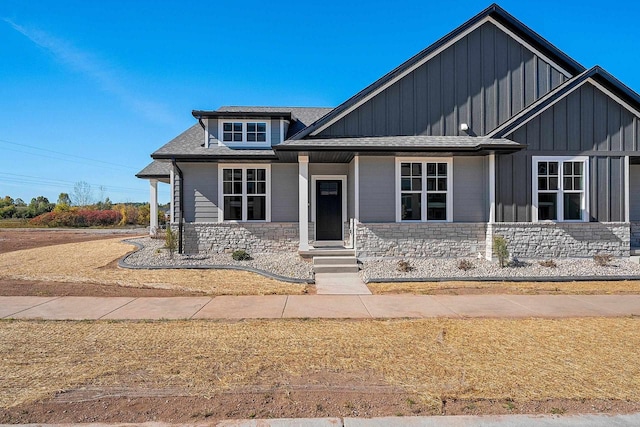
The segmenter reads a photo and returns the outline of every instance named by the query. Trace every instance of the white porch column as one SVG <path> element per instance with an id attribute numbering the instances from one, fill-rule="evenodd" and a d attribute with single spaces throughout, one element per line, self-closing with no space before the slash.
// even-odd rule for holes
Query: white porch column
<path id="1" fill-rule="evenodd" d="M 150 179 L 150 235 L 154 235 L 158 229 L 158 198 L 157 187 L 158 181 L 155 179 Z"/>
<path id="2" fill-rule="evenodd" d="M 491 262 L 493 255 L 493 224 L 495 223 L 496 195 L 495 191 L 496 187 L 495 153 L 491 153 L 488 157 L 489 163 L 488 179 L 489 189 L 488 193 L 489 199 L 489 215 L 486 234 L 486 243 L 485 258 Z"/>
<path id="3" fill-rule="evenodd" d="M 309 196 L 309 156 L 305 155 L 298 155 L 299 171 L 299 250 L 304 251 L 309 250 L 308 214 Z"/>

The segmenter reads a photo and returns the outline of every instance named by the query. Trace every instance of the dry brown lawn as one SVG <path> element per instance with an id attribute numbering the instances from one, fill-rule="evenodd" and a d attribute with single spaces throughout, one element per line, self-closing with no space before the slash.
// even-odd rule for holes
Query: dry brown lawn
<path id="1" fill-rule="evenodd" d="M 512 399 L 516 402 L 557 398 L 578 399 L 614 399 L 640 401 L 640 318 L 588 318 L 559 320 L 453 319 L 367 321 L 299 320 L 226 322 L 196 321 L 130 322 L 60 322 L 0 321 L 0 407 L 8 407 L 53 396 L 57 392 L 82 388 L 170 390 L 174 393 L 210 395 L 223 391 L 269 390 L 303 384 L 330 387 L 328 383 L 312 378 L 362 378 L 364 383 L 377 381 L 416 394 L 435 409 L 446 399 Z"/>
<path id="2" fill-rule="evenodd" d="M 131 244 L 123 243 L 121 238 L 66 244 L 17 251 L 0 254 L 0 278 L 57 282 L 66 282 L 108 284 L 116 284 L 121 286 L 166 288 L 205 292 L 210 295 L 233 295 L 300 294 L 304 292 L 305 286 L 277 281 L 252 273 L 228 270 L 136 270 L 117 268 L 117 261 L 134 248 Z"/>
<path id="3" fill-rule="evenodd" d="M 640 281 L 583 281 L 561 282 L 509 282 L 505 281 L 487 282 L 455 281 L 447 282 L 416 282 L 394 283 L 369 283 L 368 288 L 375 294 L 400 294 L 404 293 L 425 295 L 434 294 L 492 293 L 513 294 L 624 294 L 640 294 Z"/>

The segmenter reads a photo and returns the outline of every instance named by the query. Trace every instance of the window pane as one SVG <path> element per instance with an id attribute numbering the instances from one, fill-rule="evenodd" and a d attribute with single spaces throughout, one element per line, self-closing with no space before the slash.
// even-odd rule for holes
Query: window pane
<path id="1" fill-rule="evenodd" d="M 234 142 L 242 142 L 242 133 L 235 133 L 234 132 L 233 137 Z"/>
<path id="2" fill-rule="evenodd" d="M 265 181 L 266 179 L 266 169 L 257 169 L 257 180 L 261 181 Z"/>
<path id="3" fill-rule="evenodd" d="M 548 162 L 548 174 L 550 175 L 557 176 L 558 174 L 558 162 Z"/>
<path id="4" fill-rule="evenodd" d="M 223 123 L 223 131 L 228 132 L 232 131 L 232 123 L 225 123 L 227 122 Z"/>
<path id="5" fill-rule="evenodd" d="M 242 183 L 241 181 L 239 182 L 234 182 L 233 185 L 233 194 L 242 194 Z"/>
<path id="6" fill-rule="evenodd" d="M 412 189 L 415 191 L 421 191 L 422 189 L 422 178 L 414 178 L 410 181 L 412 181 Z"/>
<path id="7" fill-rule="evenodd" d="M 231 182 L 224 182 L 223 185 L 223 193 L 226 194 L 232 194 L 232 189 L 233 187 Z"/>
<path id="8" fill-rule="evenodd" d="M 446 194 L 439 193 L 437 194 L 427 194 L 427 220 L 446 220 Z"/>
<path id="9" fill-rule="evenodd" d="M 549 188 L 549 190 L 557 190 L 558 188 L 558 178 L 556 177 L 550 177 L 548 182 Z"/>
<path id="10" fill-rule="evenodd" d="M 566 175 L 570 175 L 572 174 L 573 166 L 572 168 L 573 164 L 572 162 L 564 162 L 563 165 L 563 173 Z"/>
<path id="11" fill-rule="evenodd" d="M 548 171 L 547 162 L 539 162 L 538 165 L 538 174 L 541 175 L 547 175 L 547 169 Z"/>
<path id="12" fill-rule="evenodd" d="M 257 136 L 257 141 L 260 142 L 266 142 L 266 134 L 264 133 L 258 133 Z"/>
<path id="13" fill-rule="evenodd" d="M 228 181 L 232 180 L 232 170 L 230 169 L 223 169 L 223 179 L 224 181 Z"/>
<path id="14" fill-rule="evenodd" d="M 576 190 L 581 190 L 583 189 L 583 185 L 582 183 L 583 181 L 581 177 L 575 177 L 574 179 L 573 186 L 574 184 L 573 189 Z"/>
<path id="15" fill-rule="evenodd" d="M 256 128 L 256 123 L 247 123 L 247 131 L 250 132 L 255 132 Z"/>
<path id="16" fill-rule="evenodd" d="M 255 194 L 256 187 L 255 182 L 247 182 L 247 194 Z"/>
<path id="17" fill-rule="evenodd" d="M 257 123 L 257 131 L 260 132 L 266 132 L 266 123 Z"/>
<path id="18" fill-rule="evenodd" d="M 226 132 L 224 132 L 223 135 L 223 141 L 232 141 L 232 133 Z"/>
<path id="19" fill-rule="evenodd" d="M 434 163 L 427 163 L 427 176 L 435 176 L 436 174 L 436 164 Z"/>
<path id="20" fill-rule="evenodd" d="M 548 190 L 547 182 L 547 178 L 541 177 L 543 178 L 538 178 L 538 189 L 541 190 Z"/>
<path id="21" fill-rule="evenodd" d="M 257 194 L 266 194 L 266 183 L 264 182 L 257 182 Z"/>
<path id="22" fill-rule="evenodd" d="M 233 123 L 233 126 L 234 132 L 242 132 L 243 128 L 242 123 Z"/>
<path id="23" fill-rule="evenodd" d="M 427 191 L 436 191 L 436 178 L 427 178 Z"/>
<path id="24" fill-rule="evenodd" d="M 557 193 L 538 193 L 538 220 L 557 220 Z"/>
<path id="25" fill-rule="evenodd" d="M 447 191 L 447 179 L 445 178 L 438 178 L 437 182 L 438 186 L 438 191 Z"/>
<path id="26" fill-rule="evenodd" d="M 247 220 L 266 220 L 266 197 L 262 196 L 251 196 L 247 198 Z"/>
<path id="27" fill-rule="evenodd" d="M 253 133 L 248 133 L 247 136 L 247 140 L 248 142 L 252 142 L 256 141 L 256 135 Z"/>
<path id="28" fill-rule="evenodd" d="M 582 175 L 583 173 L 583 162 L 574 162 L 574 175 Z"/>
<path id="29" fill-rule="evenodd" d="M 242 196 L 224 196 L 224 220 L 242 220 Z"/>
<path id="30" fill-rule="evenodd" d="M 437 166 L 437 171 L 439 176 L 446 176 L 447 174 L 447 164 L 445 163 L 438 163 Z"/>
<path id="31" fill-rule="evenodd" d="M 247 169 L 247 180 L 250 181 L 255 181 L 256 174 L 256 170 L 254 169 Z"/>
<path id="32" fill-rule="evenodd" d="M 411 168 L 409 163 L 401 163 L 401 176 L 410 176 L 411 174 Z"/>
<path id="33" fill-rule="evenodd" d="M 582 220 L 582 210 L 581 205 L 582 197 L 582 193 L 564 193 L 564 220 Z"/>
<path id="34" fill-rule="evenodd" d="M 572 190 L 573 188 L 573 179 L 570 177 L 564 177 L 563 180 L 563 189 L 566 190 Z"/>
<path id="35" fill-rule="evenodd" d="M 242 180 L 242 169 L 233 169 L 233 179 L 236 180 Z"/>
<path id="36" fill-rule="evenodd" d="M 403 193 L 401 196 L 401 209 L 402 207 L 401 216 L 402 220 L 421 220 L 421 194 L 409 194 Z"/>
<path id="37" fill-rule="evenodd" d="M 410 191 L 411 189 L 411 179 L 409 178 L 402 178 L 401 181 L 401 190 L 404 191 Z"/>
<path id="38" fill-rule="evenodd" d="M 413 163 L 411 166 L 411 171 L 413 176 L 421 176 L 422 174 L 422 164 L 420 163 Z"/>

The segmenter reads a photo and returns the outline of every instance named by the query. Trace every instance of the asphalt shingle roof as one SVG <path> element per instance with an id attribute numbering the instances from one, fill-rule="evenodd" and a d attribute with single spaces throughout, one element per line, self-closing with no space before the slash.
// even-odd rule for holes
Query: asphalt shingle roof
<path id="1" fill-rule="evenodd" d="M 171 164 L 167 162 L 163 162 L 154 160 L 139 172 L 136 175 L 136 177 L 141 178 L 168 178 L 170 175 L 170 168 Z"/>

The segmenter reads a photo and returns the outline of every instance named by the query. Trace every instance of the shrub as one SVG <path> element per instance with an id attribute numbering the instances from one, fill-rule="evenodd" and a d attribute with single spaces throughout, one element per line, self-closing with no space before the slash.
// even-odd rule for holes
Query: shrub
<path id="1" fill-rule="evenodd" d="M 177 234 L 174 230 L 169 227 L 167 227 L 167 229 L 165 233 L 165 248 L 169 250 L 170 256 L 172 257 L 177 248 Z"/>
<path id="2" fill-rule="evenodd" d="M 509 257 L 509 252 L 507 246 L 507 242 L 505 238 L 501 236 L 497 235 L 493 237 L 493 249 L 495 254 L 498 258 L 500 267 L 505 267 L 507 261 Z"/>
<path id="3" fill-rule="evenodd" d="M 556 262 L 555 261 L 550 259 L 551 260 L 545 260 L 539 261 L 539 265 L 543 267 L 552 268 L 556 268 L 557 266 Z"/>
<path id="4" fill-rule="evenodd" d="M 613 255 L 603 253 L 599 253 L 593 256 L 594 261 L 597 265 L 602 267 L 607 266 L 610 264 L 613 259 Z"/>
<path id="5" fill-rule="evenodd" d="M 249 260 L 251 259 L 250 255 L 244 250 L 240 249 L 239 250 L 235 250 L 232 254 L 232 258 L 237 261 L 242 261 Z"/>
<path id="6" fill-rule="evenodd" d="M 85 209 L 56 207 L 56 210 L 38 216 L 30 220 L 31 225 L 43 227 L 88 227 L 111 226 L 117 225 L 121 218 L 119 213 L 115 211 L 100 211 Z"/>
<path id="7" fill-rule="evenodd" d="M 397 264 L 397 270 L 401 272 L 406 272 L 411 271 L 412 268 L 409 262 L 408 261 L 400 260 Z"/>
<path id="8" fill-rule="evenodd" d="M 472 262 L 470 260 L 466 259 L 462 259 L 460 260 L 459 260 L 457 265 L 458 269 L 462 270 L 467 271 L 474 268 L 474 266 Z"/>

